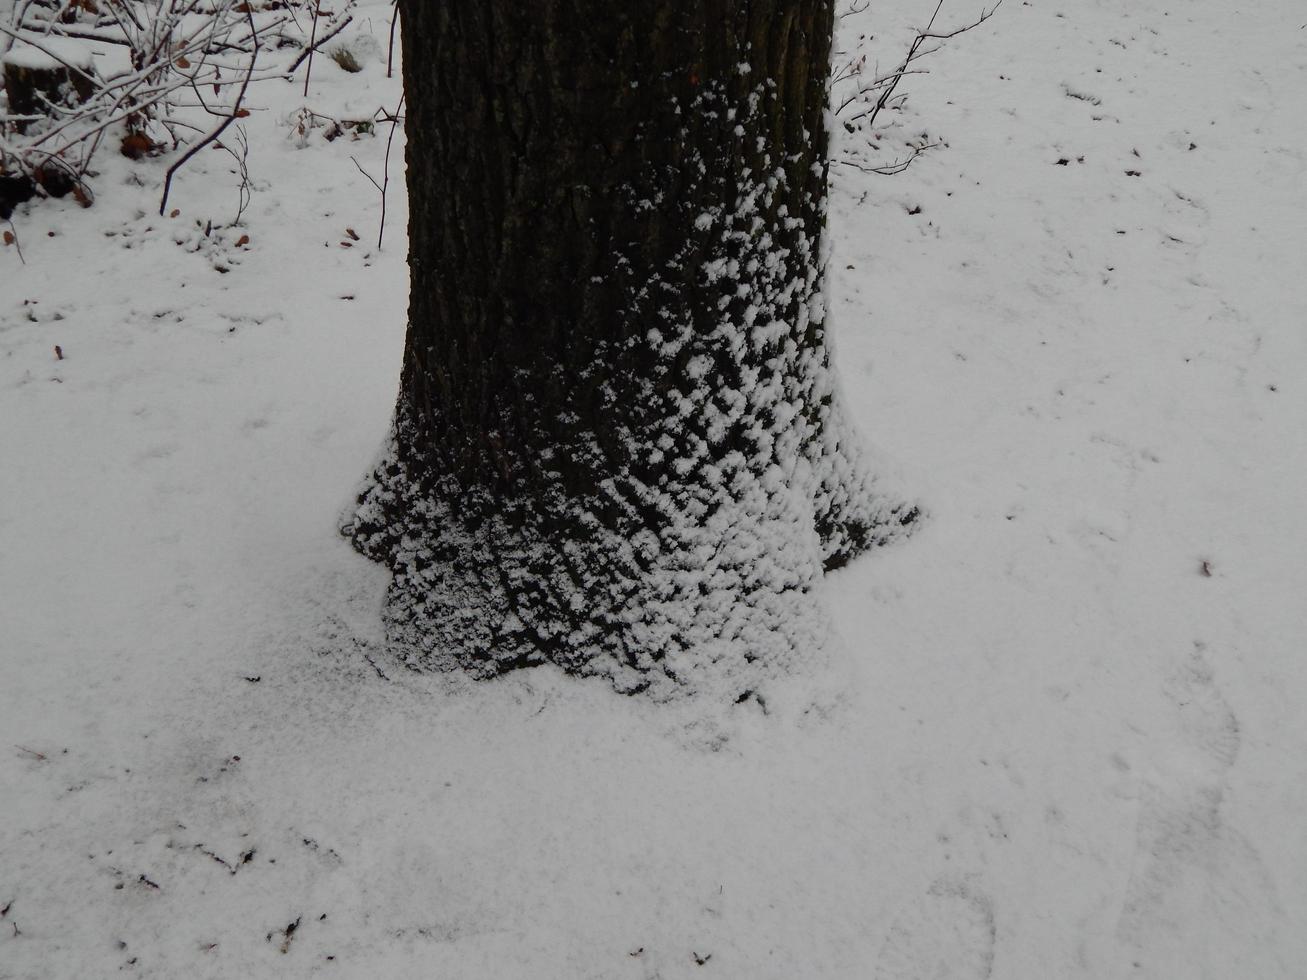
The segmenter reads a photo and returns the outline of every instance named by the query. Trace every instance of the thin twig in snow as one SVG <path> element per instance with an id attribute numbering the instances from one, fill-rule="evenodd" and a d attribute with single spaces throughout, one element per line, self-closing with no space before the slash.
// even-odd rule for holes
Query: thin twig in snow
<path id="1" fill-rule="evenodd" d="M 198 143 L 194 145 L 178 160 L 171 165 L 166 174 L 159 212 L 161 216 L 165 213 L 173 179 L 178 170 L 206 146 L 214 142 L 236 118 L 241 117 L 244 99 L 254 72 L 255 64 L 260 46 L 256 35 L 253 50 L 251 54 L 246 75 L 236 98 L 231 114 L 226 117 Z M 247 4 L 246 13 L 253 28 L 253 11 Z"/>
<path id="2" fill-rule="evenodd" d="M 394 47 L 395 43 L 396 29 L 399 16 L 399 11 L 398 0 L 392 0 L 393 9 L 389 32 L 388 56 L 387 61 L 387 73 L 386 77 L 389 79 L 393 77 Z"/>
<path id="3" fill-rule="evenodd" d="M 405 97 L 402 95 L 395 111 L 389 118 L 391 128 L 388 137 L 383 166 L 384 170 L 382 182 L 378 182 L 375 178 L 364 169 L 356 157 L 351 156 L 352 161 L 361 174 L 367 178 L 379 192 L 381 196 L 381 211 L 380 224 L 377 247 L 378 251 L 382 250 L 387 213 L 387 209 L 389 178 L 389 166 L 395 132 L 402 115 Z"/>
<path id="4" fill-rule="evenodd" d="M 297 56 L 285 73 L 289 78 L 306 59 L 311 59 L 313 51 L 320 49 L 343 31 L 353 21 L 353 15 L 348 15 L 334 28 L 319 40 L 311 41 L 309 46 Z M 311 60 L 310 65 L 306 72 L 305 89 L 305 96 L 307 99 L 309 76 L 311 72 Z M 316 22 L 313 30 L 316 32 Z"/>
<path id="5" fill-rule="evenodd" d="M 314 0 L 314 5 L 310 39 L 307 54 L 308 64 L 307 64 L 303 95 L 306 100 L 308 98 L 314 53 L 317 47 L 316 38 L 317 27 L 320 14 L 320 0 Z"/>

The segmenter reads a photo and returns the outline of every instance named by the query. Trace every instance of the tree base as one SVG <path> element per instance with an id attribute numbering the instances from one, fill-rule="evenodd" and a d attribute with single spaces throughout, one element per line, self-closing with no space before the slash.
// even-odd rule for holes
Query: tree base
<path id="1" fill-rule="evenodd" d="M 916 512 L 877 493 L 842 420 L 826 340 L 823 248 L 828 170 L 826 125 L 832 4 L 650 2 L 459 6 L 404 0 L 412 288 L 394 438 L 344 530 L 361 550 L 394 570 L 386 614 L 390 637 L 415 667 L 460 667 L 482 676 L 549 661 L 572 673 L 608 676 L 618 689 L 664 697 L 693 692 L 734 700 L 773 676 L 794 672 L 829 641 L 829 621 L 817 595 L 822 572 L 906 531 Z"/>
<path id="2" fill-rule="evenodd" d="M 388 643 L 410 668 L 425 670 L 461 669 L 483 679 L 517 668 L 553 663 L 572 675 L 607 677 L 618 691 L 662 699 L 692 694 L 733 702 L 765 688 L 768 679 L 794 673 L 826 649 L 831 637 L 829 616 L 816 591 L 823 573 L 863 551 L 907 535 L 919 515 L 915 507 L 879 499 L 849 457 L 839 450 L 824 456 L 824 480 L 801 460 L 788 475 L 777 466 L 758 475 L 739 469 L 710 503 L 661 528 L 609 529 L 596 516 L 595 502 L 560 507 L 538 499 L 488 500 L 455 488 L 449 479 L 402 455 L 400 446 L 421 444 L 400 424 L 342 529 L 361 553 L 390 567 L 394 575 L 383 609 Z M 607 510 L 629 510 L 631 489 L 612 484 Z"/>

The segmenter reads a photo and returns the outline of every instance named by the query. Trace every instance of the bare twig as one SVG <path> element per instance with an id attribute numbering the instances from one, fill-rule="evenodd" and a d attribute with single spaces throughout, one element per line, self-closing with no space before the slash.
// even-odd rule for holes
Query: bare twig
<path id="1" fill-rule="evenodd" d="M 251 54 L 245 78 L 238 93 L 231 113 L 222 119 L 218 125 L 170 166 L 166 174 L 159 212 L 161 216 L 165 213 L 173 179 L 176 173 L 191 159 L 206 146 L 216 141 L 231 123 L 243 113 L 242 107 L 247 90 L 254 73 L 255 64 L 259 48 L 257 33 L 253 39 L 254 48 Z M 253 28 L 253 17 L 252 8 L 246 5 L 246 13 Z"/>
<path id="2" fill-rule="evenodd" d="M 306 59 L 311 60 L 306 74 L 304 95 L 307 99 L 309 78 L 312 65 L 311 59 L 314 51 L 320 49 L 341 33 L 353 20 L 353 15 L 347 15 L 339 24 L 318 40 L 310 42 L 309 46 L 304 49 L 291 64 L 285 72 L 288 77 L 292 75 Z M 314 32 L 316 33 L 316 16 L 315 14 Z"/>
<path id="3" fill-rule="evenodd" d="M 248 136 L 243 126 L 238 125 L 236 141 L 239 148 L 239 152 L 224 145 L 235 161 L 237 168 L 236 172 L 240 180 L 238 192 L 238 208 L 233 225 L 239 225 L 252 199 L 253 192 L 248 164 L 249 148 Z"/>
<path id="4" fill-rule="evenodd" d="M 947 31 L 935 28 L 945 1 L 939 0 L 925 26 L 916 30 L 903 56 L 893 70 L 864 79 L 867 55 L 858 54 L 840 66 L 832 77 L 832 86 L 840 86 L 851 83 L 854 90 L 840 99 L 835 110 L 838 116 L 857 103 L 864 104 L 864 108 L 843 120 L 847 130 L 875 130 L 881 113 L 887 108 L 900 108 L 907 96 L 898 94 L 899 86 L 905 76 L 925 73 L 924 69 L 913 67 L 917 62 L 939 50 L 946 41 L 981 25 L 992 17 L 1003 1 L 997 0 L 991 8 L 983 9 L 975 19 Z M 891 163 L 880 165 L 868 165 L 852 159 L 840 159 L 833 162 L 851 166 L 868 173 L 893 174 L 903 171 L 922 153 L 940 144 L 924 142 L 908 146 L 908 155 Z M 868 6 L 861 0 L 855 0 L 845 14 L 862 13 Z"/>
<path id="5" fill-rule="evenodd" d="M 356 157 L 351 156 L 351 160 L 355 163 L 356 167 L 363 176 L 370 181 L 379 192 L 383 192 L 382 184 L 380 183 L 366 171 Z"/>
<path id="6" fill-rule="evenodd" d="M 382 116 L 383 121 L 389 121 L 391 126 L 387 141 L 383 167 L 383 177 L 380 182 L 367 172 L 355 157 L 351 157 L 360 173 L 376 187 L 381 196 L 381 206 L 380 225 L 377 246 L 378 250 L 382 250 L 387 214 L 388 188 L 390 182 L 389 167 L 394 137 L 402 115 L 405 98 L 402 94 L 400 100 L 394 113 L 388 117 Z"/>
<path id="7" fill-rule="evenodd" d="M 321 5 L 320 0 L 314 0 L 314 5 L 309 45 L 307 51 L 308 62 L 304 84 L 303 96 L 306 100 L 309 94 L 310 82 L 313 64 L 313 57 L 317 46 L 316 35 Z"/>
<path id="8" fill-rule="evenodd" d="M 399 9 L 398 0 L 392 0 L 392 6 L 393 8 L 389 31 L 389 37 L 387 63 L 387 73 L 386 77 L 389 79 L 393 77 L 393 72 L 394 54 L 396 31 L 399 15 Z"/>
<path id="9" fill-rule="evenodd" d="M 851 159 L 841 159 L 832 161 L 837 164 L 850 166 L 865 173 L 884 175 L 892 175 L 903 172 L 914 162 L 916 158 L 926 151 L 942 145 L 938 142 L 910 145 L 908 156 L 883 165 L 873 166 L 867 165 Z"/>
<path id="10" fill-rule="evenodd" d="M 398 123 L 399 123 L 404 105 L 405 96 L 401 95 L 397 108 L 391 119 L 391 128 L 388 136 L 383 168 L 382 201 L 379 233 L 378 240 L 378 250 L 381 251 L 385 228 L 388 190 L 390 179 L 389 167 L 393 142 Z"/>
<path id="11" fill-rule="evenodd" d="M 120 33 L 116 34 L 93 27 L 85 27 L 74 24 L 65 24 L 53 22 L 40 25 L 47 29 L 42 32 L 50 36 L 74 38 L 121 46 L 131 46 L 131 41 Z"/>

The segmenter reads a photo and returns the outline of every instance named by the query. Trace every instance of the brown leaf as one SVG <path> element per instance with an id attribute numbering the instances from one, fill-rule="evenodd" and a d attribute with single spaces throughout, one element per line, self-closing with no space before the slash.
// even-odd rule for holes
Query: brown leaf
<path id="1" fill-rule="evenodd" d="M 180 209 L 173 209 L 170 213 L 170 217 L 174 218 L 178 217 L 181 213 Z"/>
<path id="2" fill-rule="evenodd" d="M 345 230 L 348 237 L 354 241 L 360 241 L 360 236 L 356 233 L 354 229 L 347 227 Z"/>
<path id="3" fill-rule="evenodd" d="M 121 154 L 129 159 L 138 160 L 149 154 L 154 149 L 155 145 L 143 132 L 131 132 L 122 138 L 121 147 Z"/>
<path id="4" fill-rule="evenodd" d="M 179 69 L 188 69 L 191 65 L 190 61 L 183 55 L 178 57 L 175 63 Z"/>
<path id="5" fill-rule="evenodd" d="M 14 244 L 15 240 L 16 240 L 14 234 L 10 231 L 6 230 L 3 234 L 3 241 L 6 246 Z"/>
<path id="6" fill-rule="evenodd" d="M 234 113 L 234 118 L 245 118 L 250 116 L 250 110 L 243 108 L 238 108 Z"/>
<path id="7" fill-rule="evenodd" d="M 236 247 L 241 247 L 249 244 L 250 240 L 250 236 L 247 234 L 242 234 L 235 244 Z"/>

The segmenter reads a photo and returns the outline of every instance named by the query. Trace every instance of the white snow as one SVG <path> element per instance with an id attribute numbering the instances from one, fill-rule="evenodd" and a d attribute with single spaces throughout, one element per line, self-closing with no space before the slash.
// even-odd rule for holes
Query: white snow
<path id="1" fill-rule="evenodd" d="M 93 53 L 85 42 L 67 38 L 49 37 L 13 39 L 12 46 L 0 58 L 1 62 L 28 69 L 52 69 L 62 66 L 90 70 L 94 61 Z"/>
<path id="2" fill-rule="evenodd" d="M 1307 532 L 1300 516 L 1307 426 L 1307 199 L 1307 33 L 1288 5 L 1241 9 L 1211 0 L 1166 9 L 1119 0 L 1007 2 L 991 23 L 935 54 L 898 122 L 947 142 L 892 179 L 837 166 L 832 197 L 831 316 L 846 400 L 864 433 L 931 513 L 915 536 L 832 575 L 823 591 L 845 645 L 770 706 L 656 705 L 541 668 L 487 684 L 397 672 L 377 643 L 384 574 L 335 535 L 336 521 L 385 436 L 396 388 L 406 304 L 400 154 L 394 154 L 385 250 L 374 251 L 378 196 L 349 158 L 379 174 L 386 138 L 295 139 L 282 122 L 302 106 L 296 87 L 267 82 L 253 97 L 250 169 L 259 183 L 243 228 L 227 228 L 237 199 L 228 156 L 205 152 L 178 178 L 175 219 L 154 216 L 163 163 L 101 156 L 95 208 L 48 201 L 14 216 L 23 251 L 0 251 L 0 977 L 727 978 L 1297 978 L 1307 975 L 1307 716 L 1303 712 Z M 352 76 L 319 59 L 309 106 L 394 107 L 399 89 L 376 61 Z M 866 31 L 891 44 L 934 3 L 887 0 L 840 24 L 846 46 Z M 363 8 L 383 44 L 388 3 Z"/>

